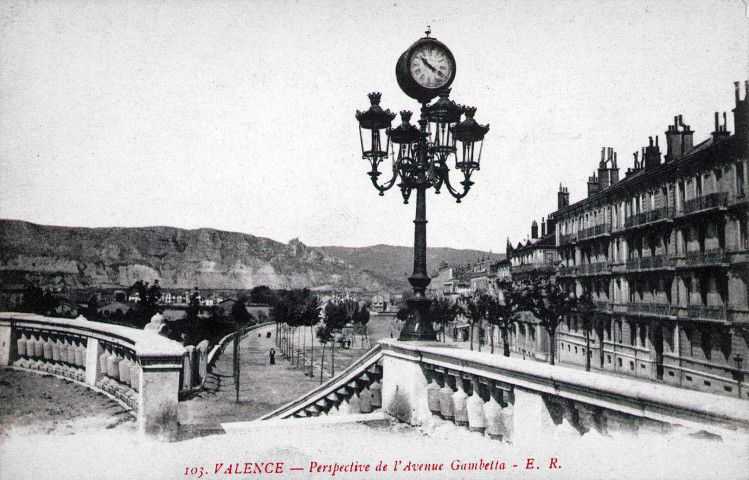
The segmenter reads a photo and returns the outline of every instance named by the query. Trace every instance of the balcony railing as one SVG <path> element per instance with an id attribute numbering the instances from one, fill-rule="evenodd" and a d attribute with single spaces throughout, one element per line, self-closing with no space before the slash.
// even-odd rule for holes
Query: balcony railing
<path id="1" fill-rule="evenodd" d="M 693 319 L 726 320 L 727 316 L 726 308 L 723 306 L 712 306 L 690 305 L 687 308 L 687 314 L 688 318 Z"/>
<path id="2" fill-rule="evenodd" d="M 551 263 L 539 263 L 537 264 L 524 264 L 516 266 L 511 267 L 511 271 L 515 273 L 525 273 L 535 271 L 540 271 L 538 272 L 547 271 L 552 271 L 555 269 L 555 265 Z"/>
<path id="3" fill-rule="evenodd" d="M 648 302 L 638 303 L 634 302 L 628 304 L 627 309 L 628 313 L 641 314 L 664 316 L 672 316 L 670 303 L 646 303 Z"/>
<path id="4" fill-rule="evenodd" d="M 676 259 L 668 255 L 656 255 L 656 256 L 637 258 L 627 260 L 627 271 L 649 270 L 668 269 L 674 268 L 676 263 Z"/>
<path id="5" fill-rule="evenodd" d="M 561 266 L 558 271 L 558 275 L 563 276 L 572 276 L 577 275 L 577 267 L 575 266 Z"/>
<path id="6" fill-rule="evenodd" d="M 560 235 L 560 245 L 566 245 L 572 243 L 577 240 L 577 234 L 575 233 L 570 233 L 572 234 L 568 234 Z"/>
<path id="7" fill-rule="evenodd" d="M 595 306 L 598 311 L 609 312 L 611 312 L 612 308 L 612 306 L 611 302 L 605 301 L 593 301 L 593 302 Z"/>
<path id="8" fill-rule="evenodd" d="M 684 203 L 680 212 L 678 213 L 681 215 L 687 215 L 702 211 L 718 208 L 723 208 L 727 207 L 728 201 L 728 192 L 716 192 L 689 200 Z"/>
<path id="9" fill-rule="evenodd" d="M 578 235 L 578 239 L 581 240 L 590 238 L 606 234 L 611 233 L 611 228 L 610 224 L 605 223 L 586 228 L 580 231 Z"/>
<path id="10" fill-rule="evenodd" d="M 659 221 L 669 219 L 673 217 L 673 210 L 667 206 L 640 213 L 629 217 L 625 219 L 625 228 L 630 228 L 645 225 Z"/>
<path id="11" fill-rule="evenodd" d="M 592 275 L 602 273 L 610 273 L 610 267 L 608 262 L 596 262 L 598 263 L 593 263 L 581 265 L 577 268 L 580 275 Z"/>
<path id="12" fill-rule="evenodd" d="M 713 248 L 715 249 L 695 252 L 687 252 L 684 262 L 687 266 L 704 265 L 712 265 L 724 263 L 728 263 L 728 257 L 722 248 Z"/>

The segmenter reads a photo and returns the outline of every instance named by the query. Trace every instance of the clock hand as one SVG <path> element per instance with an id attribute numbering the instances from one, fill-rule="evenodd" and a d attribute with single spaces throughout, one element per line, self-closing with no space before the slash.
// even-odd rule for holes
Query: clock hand
<path id="1" fill-rule="evenodd" d="M 420 60 L 430 69 L 435 72 L 437 72 L 437 69 L 430 64 L 424 57 L 420 56 Z"/>

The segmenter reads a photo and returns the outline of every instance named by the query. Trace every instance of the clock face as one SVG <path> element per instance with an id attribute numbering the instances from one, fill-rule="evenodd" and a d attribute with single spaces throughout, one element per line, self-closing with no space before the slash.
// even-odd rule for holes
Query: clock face
<path id="1" fill-rule="evenodd" d="M 439 45 L 431 44 L 425 44 L 420 46 L 412 52 L 410 59 L 409 70 L 413 78 L 420 86 L 431 89 L 438 89 L 446 85 L 453 75 L 454 69 L 453 63 L 446 53 Z"/>

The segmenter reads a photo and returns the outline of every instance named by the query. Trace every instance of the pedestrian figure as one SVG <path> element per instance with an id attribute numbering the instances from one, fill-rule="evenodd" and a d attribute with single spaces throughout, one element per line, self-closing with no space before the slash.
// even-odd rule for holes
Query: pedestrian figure
<path id="1" fill-rule="evenodd" d="M 268 331 L 266 334 L 266 338 L 269 338 L 267 339 L 271 338 L 271 331 Z"/>
<path id="2" fill-rule="evenodd" d="M 270 365 L 275 365 L 275 350 L 272 348 L 271 347 L 269 354 Z"/>

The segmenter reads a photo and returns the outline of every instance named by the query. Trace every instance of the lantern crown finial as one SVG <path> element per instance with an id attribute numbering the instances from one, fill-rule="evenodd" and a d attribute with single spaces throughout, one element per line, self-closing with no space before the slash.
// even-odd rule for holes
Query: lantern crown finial
<path id="1" fill-rule="evenodd" d="M 382 94 L 379 92 L 373 92 L 368 94 L 368 97 L 370 101 L 372 106 L 375 106 L 380 104 Z"/>
<path id="2" fill-rule="evenodd" d="M 412 118 L 412 112 L 407 110 L 400 111 L 400 115 L 403 123 L 409 123 L 411 118 Z"/>
<path id="3" fill-rule="evenodd" d="M 381 93 L 379 92 L 373 92 L 368 94 L 371 105 L 367 111 L 357 111 L 355 115 L 360 124 L 360 127 L 366 129 L 384 129 L 390 127 L 390 122 L 397 116 L 389 110 L 384 110 L 380 107 Z"/>
<path id="4" fill-rule="evenodd" d="M 477 109 L 476 107 L 470 106 L 465 106 L 464 109 L 464 113 L 467 118 L 473 118 Z"/>

